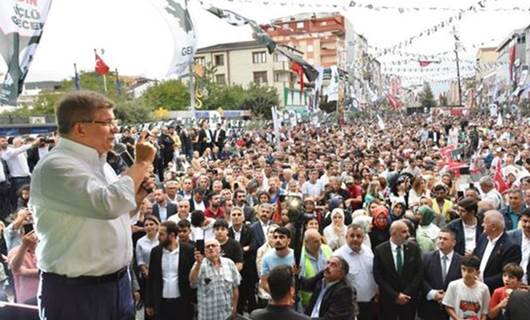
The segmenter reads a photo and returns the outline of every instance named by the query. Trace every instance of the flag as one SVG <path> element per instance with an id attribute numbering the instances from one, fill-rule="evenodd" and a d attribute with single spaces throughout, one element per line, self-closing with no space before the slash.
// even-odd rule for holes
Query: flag
<path id="1" fill-rule="evenodd" d="M 224 20 L 228 23 L 234 26 L 241 26 L 249 23 L 249 20 L 234 12 L 229 10 L 224 9 L 220 9 L 212 6 L 206 10 L 215 15 L 219 18 Z"/>
<path id="2" fill-rule="evenodd" d="M 401 107 L 401 103 L 398 98 L 389 93 L 388 92 L 386 96 L 388 101 L 388 102 L 392 109 L 398 109 Z"/>
<path id="3" fill-rule="evenodd" d="M 43 32 L 43 30 L 52 1 L 53 0 L 26 1 L 14 0 L 0 0 L 0 53 L 7 66 L 7 71 L 1 84 L 0 82 L 0 105 L 4 104 L 16 106 L 18 95 L 23 91 L 23 85 Z"/>
<path id="4" fill-rule="evenodd" d="M 299 55 L 294 52 L 290 47 L 283 45 L 277 45 L 275 51 L 285 56 L 289 59 L 299 64 L 302 68 L 305 75 L 307 79 L 311 82 L 317 79 L 319 75 L 318 69 L 316 69 Z"/>
<path id="5" fill-rule="evenodd" d="M 514 65 L 516 58 L 516 47 L 514 44 L 509 50 L 509 59 L 508 64 L 510 79 L 512 81 L 514 81 Z"/>
<path id="6" fill-rule="evenodd" d="M 109 72 L 109 68 L 108 66 L 98 54 L 97 55 L 96 49 L 94 49 L 96 65 L 95 66 L 95 72 L 100 75 L 105 75 Z"/>
<path id="7" fill-rule="evenodd" d="M 502 127 L 503 125 L 503 120 L 502 113 L 500 110 L 498 113 L 496 124 L 497 126 Z"/>
<path id="8" fill-rule="evenodd" d="M 197 49 L 197 40 L 192 20 L 185 0 L 153 0 L 156 7 L 169 27 L 173 40 L 173 56 L 166 75 L 183 75 L 189 73 L 189 67 L 193 62 L 193 58 Z"/>
<path id="9" fill-rule="evenodd" d="M 377 124 L 380 130 L 384 130 L 385 128 L 385 124 L 383 120 L 380 116 L 381 115 L 377 114 L 377 118 L 378 120 Z"/>
<path id="10" fill-rule="evenodd" d="M 78 73 L 77 70 L 76 64 L 74 62 L 74 70 L 75 74 L 74 78 L 74 82 L 76 90 L 80 90 L 81 89 L 80 82 L 80 78 Z"/>
<path id="11" fill-rule="evenodd" d="M 494 180 L 495 181 L 496 189 L 501 193 L 508 189 L 508 186 L 505 180 L 504 179 L 502 172 L 502 167 L 500 159 L 497 163 L 496 168 Z"/>
<path id="12" fill-rule="evenodd" d="M 292 70 L 299 76 L 300 80 L 300 91 L 303 92 L 304 90 L 304 72 L 302 66 L 296 62 L 293 62 L 291 66 L 291 70 Z"/>

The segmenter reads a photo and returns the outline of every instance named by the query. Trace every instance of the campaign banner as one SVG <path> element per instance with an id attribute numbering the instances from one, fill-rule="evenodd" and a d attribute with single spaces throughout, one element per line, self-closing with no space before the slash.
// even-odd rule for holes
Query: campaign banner
<path id="1" fill-rule="evenodd" d="M 0 3 L 0 53 L 7 66 L 7 72 L 0 87 L 0 105 L 4 104 L 15 106 L 18 98 L 23 88 L 23 84 L 39 43 L 51 4 L 53 0 L 2 0 Z"/>
<path id="2" fill-rule="evenodd" d="M 193 58 L 197 49 L 197 40 L 193 25 L 193 23 L 185 0 L 155 0 L 153 2 L 161 13 L 171 32 L 174 44 L 174 51 L 171 63 L 166 75 L 183 75 L 189 73 L 188 68 L 193 62 Z"/>

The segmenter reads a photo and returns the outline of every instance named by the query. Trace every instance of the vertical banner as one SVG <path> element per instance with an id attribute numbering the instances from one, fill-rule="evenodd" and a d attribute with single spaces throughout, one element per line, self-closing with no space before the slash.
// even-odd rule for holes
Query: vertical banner
<path id="1" fill-rule="evenodd" d="M 272 113 L 273 125 L 275 140 L 276 148 L 277 150 L 281 150 L 280 141 L 280 133 L 281 119 L 278 114 L 277 109 L 274 105 L 272 108 Z"/>
<path id="2" fill-rule="evenodd" d="M 174 52 L 170 66 L 167 72 L 167 75 L 183 75 L 189 73 L 189 67 L 193 62 L 193 58 L 197 48 L 197 41 L 191 17 L 188 10 L 186 0 L 154 0 L 153 2 L 163 17 L 169 28 L 173 38 L 174 46 Z"/>
<path id="3" fill-rule="evenodd" d="M 7 66 L 7 72 L 0 87 L 0 104 L 15 105 L 18 97 L 22 91 L 25 78 L 41 37 L 52 0 L 0 0 L 0 53 Z"/>

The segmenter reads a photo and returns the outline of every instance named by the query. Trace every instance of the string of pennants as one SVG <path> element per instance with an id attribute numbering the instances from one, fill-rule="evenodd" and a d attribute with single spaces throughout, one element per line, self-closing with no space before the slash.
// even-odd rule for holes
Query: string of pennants
<path id="1" fill-rule="evenodd" d="M 397 72 L 433 72 L 454 70 L 457 66 L 449 67 L 433 67 L 429 68 L 425 67 L 420 68 L 414 67 L 409 68 L 407 67 L 399 68 L 401 67 L 389 67 L 383 66 L 382 72 L 386 73 Z M 499 67 L 507 65 L 507 62 L 495 62 L 491 63 L 484 63 L 477 66 L 473 65 L 463 65 L 459 68 L 464 71 L 469 70 L 481 71 L 479 72 L 495 69 Z"/>
<path id="2" fill-rule="evenodd" d="M 420 59 L 412 58 L 396 60 L 386 61 L 381 62 L 381 65 L 386 66 L 396 66 L 407 65 L 411 63 L 418 63 L 426 62 L 433 63 L 452 62 L 456 62 L 456 58 L 444 57 L 439 57 L 441 58 L 427 59 Z M 477 62 L 474 60 L 468 60 L 460 59 L 459 62 L 462 63 L 469 63 L 473 64 Z"/>
<path id="3" fill-rule="evenodd" d="M 464 8 L 438 7 L 414 7 L 394 6 L 380 5 L 369 3 L 362 3 L 358 1 L 345 0 L 339 1 L 313 0 L 221 0 L 230 3 L 240 3 L 268 5 L 287 6 L 295 6 L 303 8 L 332 8 L 346 10 L 353 8 L 364 9 L 378 11 L 396 11 L 403 14 L 404 13 L 426 11 L 435 11 L 458 12 L 469 10 L 477 11 L 508 12 L 518 11 L 523 12 L 530 11 L 530 6 L 527 7 L 523 6 L 488 8 L 484 5 L 487 0 L 483 0 L 479 1 L 482 5 Z"/>

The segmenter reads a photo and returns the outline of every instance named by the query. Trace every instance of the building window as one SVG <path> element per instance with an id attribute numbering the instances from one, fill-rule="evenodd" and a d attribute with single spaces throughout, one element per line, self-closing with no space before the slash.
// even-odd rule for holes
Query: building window
<path id="1" fill-rule="evenodd" d="M 215 55 L 214 58 L 215 66 L 223 66 L 224 64 L 224 55 Z"/>
<path id="2" fill-rule="evenodd" d="M 322 21 L 320 25 L 322 26 L 326 26 L 327 25 L 327 21 Z"/>
<path id="3" fill-rule="evenodd" d="M 267 54 L 265 51 L 262 51 L 258 52 L 253 52 L 252 55 L 252 60 L 253 64 L 267 63 L 266 62 L 266 58 Z"/>
<path id="4" fill-rule="evenodd" d="M 225 77 L 225 75 L 223 74 L 217 74 L 216 76 L 215 74 L 215 79 L 217 84 L 222 84 L 222 85 L 226 84 Z"/>
<path id="5" fill-rule="evenodd" d="M 205 57 L 195 57 L 194 59 L 194 63 L 200 65 L 205 66 Z"/>
<path id="6" fill-rule="evenodd" d="M 267 79 L 267 71 L 259 71 L 257 72 L 253 72 L 253 75 L 254 83 L 259 84 L 265 84 L 268 82 Z"/>
<path id="7" fill-rule="evenodd" d="M 303 29 L 304 27 L 304 23 L 302 20 L 301 22 L 297 22 L 296 27 L 299 29 Z"/>
<path id="8" fill-rule="evenodd" d="M 274 82 L 281 82 L 281 74 L 279 72 L 275 72 L 274 75 Z"/>

